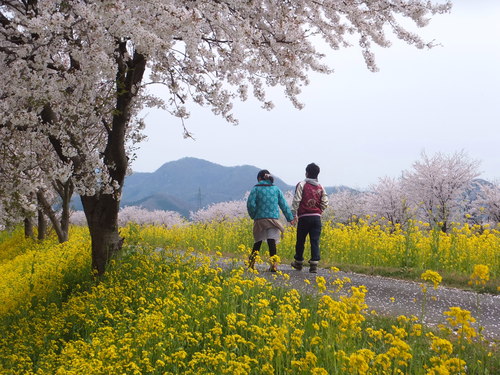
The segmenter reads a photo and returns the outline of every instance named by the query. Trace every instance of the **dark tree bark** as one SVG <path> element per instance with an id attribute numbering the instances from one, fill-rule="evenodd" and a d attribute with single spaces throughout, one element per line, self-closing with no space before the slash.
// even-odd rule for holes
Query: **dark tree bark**
<path id="1" fill-rule="evenodd" d="M 61 199 L 61 208 L 60 229 L 64 240 L 63 242 L 69 240 L 69 231 L 70 209 L 70 204 L 74 189 L 74 186 L 71 180 L 68 180 L 64 183 L 58 180 L 53 183 L 53 185 Z"/>
<path id="2" fill-rule="evenodd" d="M 109 261 L 121 248 L 124 240 L 119 236 L 118 227 L 118 222 L 119 200 L 112 195 L 107 194 L 99 196 L 81 196 L 81 199 L 88 225 L 91 238 L 92 248 L 92 268 L 97 271 L 97 275 L 102 275 L 105 271 Z"/>
<path id="3" fill-rule="evenodd" d="M 134 53 L 133 59 L 126 59 L 127 52 L 126 47 L 126 42 L 118 42 L 116 53 L 117 68 L 116 85 L 116 107 L 113 115 L 112 126 L 107 129 L 108 133 L 107 143 L 104 153 L 104 162 L 108 169 L 110 176 L 118 185 L 112 194 L 97 193 L 92 196 L 80 196 L 87 220 L 92 242 L 92 266 L 99 276 L 103 274 L 109 261 L 121 248 L 123 241 L 118 232 L 118 215 L 121 193 L 128 165 L 128 159 L 125 148 L 126 142 L 126 131 L 130 121 L 133 101 L 136 95 L 146 67 L 146 59 L 142 54 Z"/>
<path id="4" fill-rule="evenodd" d="M 68 233 L 69 223 L 64 224 L 65 230 L 63 229 L 62 220 L 60 221 L 57 216 L 51 205 L 47 200 L 44 195 L 42 191 L 37 191 L 37 199 L 45 214 L 47 215 L 51 222 L 57 235 L 59 243 L 62 243 L 68 241 Z M 67 219 L 69 222 L 69 217 Z M 63 204 L 64 207 L 64 201 Z"/>
<path id="5" fill-rule="evenodd" d="M 47 230 L 47 225 L 46 220 L 44 214 L 42 210 L 38 210 L 38 215 L 37 219 L 38 225 L 38 232 L 37 239 L 41 241 L 45 239 Z"/>
<path id="6" fill-rule="evenodd" d="M 24 221 L 24 229 L 25 237 L 28 238 L 34 238 L 33 224 L 31 218 L 25 218 Z"/>

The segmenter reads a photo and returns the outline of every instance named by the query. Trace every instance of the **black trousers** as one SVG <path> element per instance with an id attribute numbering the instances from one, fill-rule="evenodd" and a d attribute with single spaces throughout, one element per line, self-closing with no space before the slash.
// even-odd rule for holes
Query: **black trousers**
<path id="1" fill-rule="evenodd" d="M 320 253 L 319 242 L 321 233 L 322 225 L 320 216 L 304 216 L 299 218 L 297 226 L 297 235 L 295 253 L 294 259 L 298 261 L 303 261 L 305 242 L 308 235 L 311 246 L 311 261 L 320 261 Z"/>
<path id="2" fill-rule="evenodd" d="M 276 246 L 276 241 L 273 239 L 267 239 L 267 243 L 269 248 L 269 253 L 271 257 L 277 254 Z M 253 246 L 253 251 L 259 251 L 261 247 L 262 241 L 257 241 L 259 242 L 255 242 Z"/>

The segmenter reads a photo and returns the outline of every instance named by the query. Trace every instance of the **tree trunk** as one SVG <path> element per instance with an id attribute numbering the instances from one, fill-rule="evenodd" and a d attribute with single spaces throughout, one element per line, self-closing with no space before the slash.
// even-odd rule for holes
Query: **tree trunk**
<path id="1" fill-rule="evenodd" d="M 34 238 L 33 225 L 33 224 L 30 218 L 25 218 L 24 221 L 24 229 L 25 237 L 28 238 Z"/>
<path id="2" fill-rule="evenodd" d="M 100 196 L 81 196 L 81 200 L 88 224 L 92 245 L 92 268 L 97 271 L 98 276 L 103 274 L 110 259 L 120 250 L 124 239 L 120 237 L 118 231 L 118 222 L 119 200 L 112 195 L 108 194 L 104 194 Z"/>
<path id="3" fill-rule="evenodd" d="M 449 215 L 446 203 L 442 203 L 441 214 L 441 220 L 442 224 L 441 228 L 442 232 L 447 233 L 448 231 L 448 225 Z"/>
<path id="4" fill-rule="evenodd" d="M 88 224 L 92 245 L 92 266 L 99 276 L 104 273 L 107 265 L 112 256 L 121 249 L 123 241 L 118 232 L 118 221 L 119 201 L 128 165 L 128 159 L 126 151 L 126 135 L 132 112 L 133 101 L 137 94 L 146 68 L 146 57 L 135 51 L 130 59 L 126 41 L 118 41 L 115 58 L 117 63 L 116 86 L 116 104 L 113 113 L 111 127 L 103 120 L 107 134 L 107 142 L 103 155 L 103 161 L 108 170 L 110 177 L 116 185 L 113 194 L 97 193 L 91 196 L 80 196 Z M 61 142 L 54 137 L 48 137 L 60 159 L 64 162 L 71 161 L 64 154 Z M 46 106 L 42 114 L 42 120 L 51 123 L 57 120 L 50 106 Z M 74 169 L 83 161 L 78 158 L 72 158 Z"/>
<path id="5" fill-rule="evenodd" d="M 69 231 L 70 209 L 70 203 L 72 195 L 74 190 L 74 186 L 71 180 L 68 180 L 64 183 L 58 180 L 53 182 L 53 186 L 59 195 L 61 199 L 61 213 L 60 222 L 58 223 L 62 241 L 60 242 L 66 242 L 69 238 Z"/>
<path id="6" fill-rule="evenodd" d="M 62 232 L 65 234 L 66 242 L 69 238 L 70 210 L 70 203 L 72 195 L 74 190 L 72 181 L 68 180 L 64 185 L 62 197 L 62 209 L 60 223 Z"/>
<path id="7" fill-rule="evenodd" d="M 448 225 L 447 221 L 444 221 L 441 227 L 441 229 L 443 233 L 447 233 L 448 231 Z"/>
<path id="8" fill-rule="evenodd" d="M 61 227 L 61 224 L 57 217 L 56 213 L 54 211 L 41 190 L 36 193 L 39 204 L 42 208 L 45 213 L 49 218 L 55 230 L 58 237 L 58 241 L 61 243 L 68 241 L 68 234 L 67 227 L 65 233 Z"/>
<path id="9" fill-rule="evenodd" d="M 42 210 L 38 210 L 38 219 L 37 217 L 38 223 L 38 234 L 37 238 L 41 241 L 45 239 L 47 228 L 47 224 Z"/>
<path id="10" fill-rule="evenodd" d="M 128 159 L 126 151 L 126 132 L 131 117 L 133 100 L 137 94 L 146 66 L 146 58 L 135 51 L 131 59 L 127 58 L 127 51 L 126 42 L 119 42 L 116 51 L 117 72 L 116 79 L 116 107 L 113 114 L 112 125 L 108 130 L 107 144 L 104 153 L 104 163 L 108 168 L 109 175 L 116 184 L 113 194 L 106 194 L 98 193 L 92 196 L 80 196 L 87 220 L 92 242 L 92 266 L 99 276 L 104 273 L 107 265 L 112 256 L 118 252 L 121 248 L 123 241 L 118 232 L 118 213 L 121 193 L 128 165 Z"/>

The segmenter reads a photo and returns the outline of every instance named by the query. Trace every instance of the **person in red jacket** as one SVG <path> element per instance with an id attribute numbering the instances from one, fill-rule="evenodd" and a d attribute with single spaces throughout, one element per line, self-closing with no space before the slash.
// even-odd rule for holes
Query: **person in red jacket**
<path id="1" fill-rule="evenodd" d="M 320 257 L 319 241 L 322 227 L 321 218 L 322 213 L 328 205 L 328 197 L 326 191 L 318 182 L 318 175 L 321 169 L 314 162 L 306 166 L 306 179 L 297 184 L 292 204 L 292 211 L 298 218 L 296 244 L 294 260 L 291 265 L 298 270 L 302 269 L 304 260 L 303 256 L 306 237 L 309 236 L 311 247 L 311 257 L 309 261 L 309 272 L 316 273 Z"/>

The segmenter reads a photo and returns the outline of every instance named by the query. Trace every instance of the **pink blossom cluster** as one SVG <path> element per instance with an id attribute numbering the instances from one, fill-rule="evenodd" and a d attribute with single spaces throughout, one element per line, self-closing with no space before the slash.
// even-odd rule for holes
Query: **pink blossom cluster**
<path id="1" fill-rule="evenodd" d="M 133 223 L 141 225 L 153 225 L 169 227 L 184 225 L 187 223 L 180 213 L 174 211 L 154 210 L 147 210 L 141 207 L 133 206 L 128 206 L 120 209 L 118 216 L 118 224 L 122 227 L 129 223 Z M 82 226 L 87 225 L 87 221 L 83 211 L 76 211 L 72 213 L 70 220 L 72 224 Z"/>
<path id="2" fill-rule="evenodd" d="M 191 212 L 190 216 L 190 220 L 194 222 L 198 222 L 205 223 L 216 221 L 216 222 L 233 221 L 244 217 L 248 217 L 247 209 L 245 200 L 233 200 L 235 201 L 222 202 L 213 204 L 205 208 L 199 210 L 195 212 Z"/>
<path id="3" fill-rule="evenodd" d="M 329 195 L 329 205 L 323 214 L 324 219 L 346 224 L 362 216 L 367 214 L 366 205 L 366 201 L 368 196 L 366 193 L 354 191 L 346 190 L 335 193 Z"/>
<path id="4" fill-rule="evenodd" d="M 71 225 L 85 226 L 87 225 L 87 221 L 84 211 L 79 210 L 71 213 L 70 220 Z"/>
<path id="5" fill-rule="evenodd" d="M 118 215 L 118 222 L 120 226 L 124 226 L 131 222 L 142 225 L 150 224 L 151 225 L 159 225 L 168 227 L 183 225 L 187 222 L 179 213 L 174 211 L 154 210 L 150 211 L 140 207 L 134 206 L 129 206 L 121 209 Z"/>
<path id="6" fill-rule="evenodd" d="M 496 181 L 490 184 L 486 184 L 482 186 L 479 192 L 478 197 L 474 204 L 472 208 L 472 217 L 477 219 L 481 222 L 481 219 L 485 219 L 493 223 L 500 223 L 500 181 Z"/>
<path id="7" fill-rule="evenodd" d="M 266 92 L 266 87 L 279 87 L 296 108 L 304 107 L 298 98 L 311 72 L 330 73 L 334 70 L 326 65 L 325 50 L 335 50 L 357 44 L 370 71 L 377 71 L 373 51 L 373 46 L 390 47 L 392 37 L 419 48 L 433 47 L 413 31 L 428 24 L 431 16 L 450 11 L 451 3 L 446 0 L 434 3 L 424 0 L 340 1 L 336 0 L 254 1 L 115 0 L 33 1 L 9 0 L 0 2 L 0 115 L 0 170 L 5 178 L 0 179 L 0 202 L 8 203 L 11 214 L 22 219 L 43 208 L 62 241 L 66 239 L 70 197 L 73 192 L 80 194 L 92 236 L 93 264 L 102 274 L 109 257 L 122 246 L 116 223 L 124 180 L 134 156 L 134 147 L 143 137 L 144 120 L 139 116 L 144 107 L 157 107 L 178 118 L 186 136 L 191 136 L 184 124 L 192 105 L 204 105 L 231 123 L 237 122 L 233 115 L 233 103 L 253 95 L 266 110 L 274 107 Z M 46 196 L 51 188 L 63 199 L 61 229 Z M 166 94 L 161 97 L 148 88 L 164 87 Z"/>
<path id="8" fill-rule="evenodd" d="M 480 184 L 474 180 L 479 176 L 479 162 L 469 158 L 465 152 L 461 151 L 450 155 L 439 153 L 430 156 L 422 152 L 421 158 L 414 163 L 410 169 L 403 172 L 401 178 L 382 177 L 378 183 L 365 192 L 357 192 L 345 191 L 330 195 L 330 205 L 324 215 L 335 221 L 345 223 L 367 215 L 374 217 L 378 220 L 382 218 L 391 223 L 404 225 L 410 220 L 420 220 L 441 227 L 445 232 L 452 222 L 491 223 L 500 223 L 500 185 L 484 182 Z"/>
<path id="9" fill-rule="evenodd" d="M 433 4 L 425 0 L 328 1 L 302 0 L 293 2 L 273 1 L 195 1 L 163 0 L 71 1 L 62 6 L 55 0 L 34 2 L 8 1 L 1 5 L 2 30 L 0 37 L 2 93 L 0 129 L 2 174 L 7 177 L 3 191 L 16 192 L 18 197 L 24 196 L 19 205 L 32 212 L 34 191 L 47 190 L 55 180 L 65 182 L 71 179 L 75 192 L 87 196 L 98 196 L 109 193 L 120 193 L 122 175 L 127 166 L 120 163 L 133 158 L 134 144 L 142 139 L 144 123 L 139 114 L 143 107 L 158 107 L 183 120 L 189 117 L 189 104 L 206 105 L 230 122 L 237 123 L 232 113 L 234 99 L 246 100 L 251 94 L 267 109 L 274 107 L 266 94 L 266 86 L 282 86 L 286 96 L 298 109 L 303 106 L 298 97 L 311 72 L 329 73 L 334 70 L 326 65 L 322 48 L 340 49 L 357 43 L 370 70 L 377 71 L 373 50 L 374 45 L 389 47 L 391 36 L 419 48 L 432 47 L 412 30 L 427 25 L 432 15 L 449 12 L 451 5 L 449 1 Z M 128 101 L 118 108 L 115 99 L 121 92 L 116 75 L 135 71 L 136 77 L 129 76 Z M 160 85 L 167 88 L 167 97 L 160 97 L 145 88 Z M 108 137 L 119 125 L 120 129 L 119 143 L 111 145 L 118 137 Z"/>

